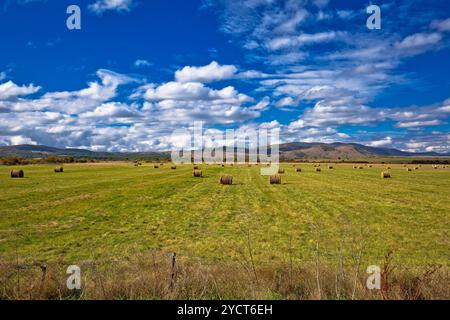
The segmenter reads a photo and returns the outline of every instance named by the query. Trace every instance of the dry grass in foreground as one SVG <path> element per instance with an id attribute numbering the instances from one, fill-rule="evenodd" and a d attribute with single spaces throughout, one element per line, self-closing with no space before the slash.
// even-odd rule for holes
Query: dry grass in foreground
<path id="1" fill-rule="evenodd" d="M 229 265 L 222 263 L 208 265 L 177 258 L 174 262 L 173 255 L 155 251 L 134 256 L 130 259 L 105 262 L 86 261 L 80 264 L 82 272 L 82 289 L 77 291 L 69 291 L 66 287 L 66 270 L 69 265 L 61 261 L 44 265 L 40 263 L 30 264 L 23 264 L 0 262 L 0 299 L 193 299 L 405 299 L 409 300 L 430 299 L 448 299 L 450 295 L 450 286 L 448 268 L 436 266 L 408 269 L 392 265 L 390 255 L 387 255 L 382 269 L 382 283 L 381 290 L 368 290 L 366 286 L 367 274 L 361 265 L 340 264 L 334 267 L 325 267 L 317 263 L 301 266 L 289 263 L 267 266 L 256 266 L 250 261 L 240 264 Z"/>

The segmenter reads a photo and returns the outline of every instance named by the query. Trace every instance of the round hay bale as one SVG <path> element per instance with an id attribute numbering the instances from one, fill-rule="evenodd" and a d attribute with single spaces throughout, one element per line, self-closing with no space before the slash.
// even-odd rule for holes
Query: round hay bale
<path id="1" fill-rule="evenodd" d="M 193 172 L 193 176 L 196 177 L 202 177 L 202 171 L 200 170 L 194 170 Z"/>
<path id="2" fill-rule="evenodd" d="M 227 176 L 222 176 L 220 179 L 220 184 L 225 185 L 232 185 L 233 183 L 233 177 L 231 176 L 225 175 Z"/>
<path id="3" fill-rule="evenodd" d="M 178 168 L 175 166 L 176 165 L 172 166 L 171 167 L 172 170 L 176 170 Z"/>
<path id="4" fill-rule="evenodd" d="M 56 167 L 54 170 L 55 173 L 63 173 L 64 170 L 63 167 Z"/>
<path id="5" fill-rule="evenodd" d="M 156 169 L 159 168 L 159 165 L 154 165 L 155 170 Z"/>
<path id="6" fill-rule="evenodd" d="M 334 167 L 332 166 L 328 166 L 328 169 L 334 169 Z"/>
<path id="7" fill-rule="evenodd" d="M 296 172 L 302 172 L 301 168 L 296 168 Z"/>
<path id="8" fill-rule="evenodd" d="M 385 172 L 381 172 L 381 177 L 384 178 L 391 178 L 391 176 L 390 172 L 384 171 Z"/>
<path id="9" fill-rule="evenodd" d="M 406 168 L 407 173 L 408 172 L 411 172 L 413 170 L 410 168 Z"/>
<path id="10" fill-rule="evenodd" d="M 390 170 L 392 168 L 389 166 L 385 169 Z"/>
<path id="11" fill-rule="evenodd" d="M 11 170 L 10 172 L 11 178 L 24 178 L 24 171 L 22 170 Z"/>
<path id="12" fill-rule="evenodd" d="M 321 172 L 321 168 L 318 167 L 314 170 L 317 172 Z"/>
<path id="13" fill-rule="evenodd" d="M 419 170 L 419 167 L 415 167 L 415 170 Z"/>
<path id="14" fill-rule="evenodd" d="M 354 170 L 355 169 L 359 168 L 357 166 L 353 166 Z"/>
<path id="15" fill-rule="evenodd" d="M 281 168 L 279 168 L 278 173 L 279 174 L 284 174 L 285 172 L 285 170 Z"/>
<path id="16" fill-rule="evenodd" d="M 281 184 L 281 176 L 279 175 L 271 175 L 269 178 L 269 183 L 272 184 Z"/>
<path id="17" fill-rule="evenodd" d="M 223 165 L 222 163 L 221 167 L 225 167 L 224 163 Z"/>

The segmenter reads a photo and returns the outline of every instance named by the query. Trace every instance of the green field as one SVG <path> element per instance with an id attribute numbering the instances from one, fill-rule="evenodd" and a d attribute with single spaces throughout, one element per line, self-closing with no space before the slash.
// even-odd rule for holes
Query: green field
<path id="1" fill-rule="evenodd" d="M 300 173 L 294 172 L 293 164 L 281 164 L 287 171 L 282 177 L 282 185 L 268 185 L 268 178 L 260 175 L 260 167 L 201 165 L 204 178 L 193 178 L 191 165 L 178 166 L 177 170 L 171 170 L 169 163 L 156 170 L 151 163 L 136 168 L 130 163 L 104 163 L 100 164 L 66 165 L 64 174 L 54 174 L 52 165 L 24 166 L 25 179 L 10 179 L 9 174 L 10 167 L 0 167 L 0 257 L 5 260 L 38 261 L 52 261 L 61 260 L 74 263 L 90 259 L 122 258 L 151 249 L 177 253 L 189 259 L 205 262 L 239 261 L 243 248 L 250 246 L 255 260 L 262 264 L 277 263 L 293 256 L 296 262 L 312 262 L 318 245 L 323 263 L 335 264 L 338 254 L 353 256 L 360 251 L 364 263 L 379 264 L 387 252 L 393 251 L 396 264 L 408 266 L 422 266 L 432 264 L 449 265 L 450 249 L 450 169 L 433 169 L 428 165 L 408 173 L 402 165 L 392 165 L 392 179 L 381 179 L 382 164 L 371 168 L 353 169 L 352 165 L 334 165 L 335 169 L 331 170 L 322 164 L 322 172 L 315 172 L 311 164 L 298 164 L 304 171 Z M 234 176 L 234 186 L 219 185 L 219 179 L 224 173 Z"/>

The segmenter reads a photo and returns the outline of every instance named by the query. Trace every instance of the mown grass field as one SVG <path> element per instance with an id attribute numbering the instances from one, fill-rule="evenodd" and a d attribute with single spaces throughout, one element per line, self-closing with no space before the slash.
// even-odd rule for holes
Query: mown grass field
<path id="1" fill-rule="evenodd" d="M 9 174 L 10 167 L 0 167 L 0 258 L 9 261 L 66 261 L 73 264 L 88 260 L 99 261 L 126 257 L 154 248 L 166 252 L 177 252 L 178 256 L 205 263 L 236 262 L 250 249 L 255 263 L 268 265 L 293 259 L 297 264 L 314 262 L 319 247 L 321 263 L 334 265 L 340 256 L 354 257 L 361 253 L 362 265 L 381 264 L 387 252 L 392 251 L 395 264 L 407 266 L 423 266 L 433 264 L 449 265 L 450 249 L 450 169 L 433 169 L 428 165 L 408 173 L 402 165 L 391 165 L 392 179 L 381 179 L 382 164 L 372 168 L 354 169 L 352 165 L 335 165 L 331 171 L 322 163 L 322 172 L 315 172 L 311 164 L 296 164 L 304 170 L 300 173 L 294 172 L 293 164 L 281 164 L 287 171 L 282 177 L 282 185 L 268 185 L 268 178 L 260 175 L 260 167 L 201 165 L 204 178 L 193 178 L 191 165 L 178 166 L 176 170 L 171 170 L 168 163 L 156 170 L 151 163 L 136 167 L 129 163 L 104 163 L 100 164 L 66 165 L 64 174 L 55 174 L 51 165 L 24 166 L 25 179 L 10 179 Z M 224 173 L 234 176 L 234 186 L 219 185 L 219 179 Z"/>

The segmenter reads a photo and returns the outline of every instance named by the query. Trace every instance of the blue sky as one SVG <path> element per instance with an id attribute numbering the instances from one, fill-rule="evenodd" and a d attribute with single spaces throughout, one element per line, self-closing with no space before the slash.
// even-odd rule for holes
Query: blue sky
<path id="1" fill-rule="evenodd" d="M 0 145 L 28 143 L 111 151 L 134 151 L 167 150 L 176 142 L 170 134 L 177 128 L 192 128 L 194 121 L 202 120 L 209 133 L 219 134 L 228 128 L 240 129 L 281 127 L 281 141 L 332 142 L 357 142 L 372 146 L 391 147 L 412 151 L 450 152 L 450 79 L 450 1 L 366 1 L 308 0 L 285 1 L 265 0 L 232 1 L 228 0 L 153 1 L 135 0 L 2 0 L 0 4 Z M 380 6 L 382 14 L 382 30 L 368 30 L 366 9 L 371 3 Z M 71 3 L 81 7 L 81 30 L 68 30 L 66 9 Z"/>

